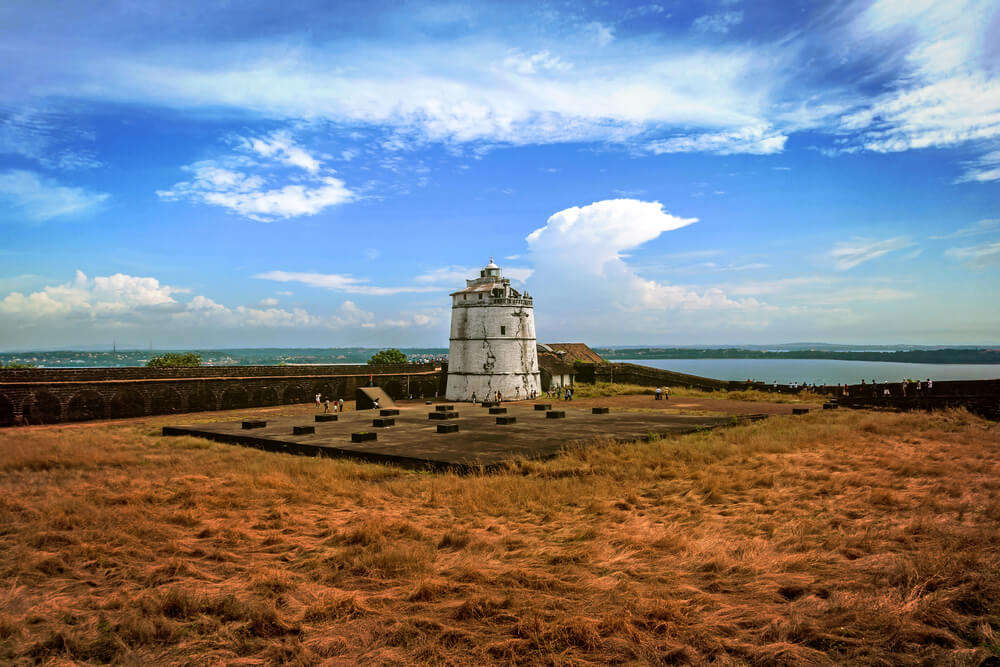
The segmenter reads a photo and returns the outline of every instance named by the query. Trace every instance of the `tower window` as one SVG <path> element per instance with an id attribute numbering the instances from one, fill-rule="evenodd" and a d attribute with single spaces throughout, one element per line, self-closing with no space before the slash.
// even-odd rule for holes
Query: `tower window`
<path id="1" fill-rule="evenodd" d="M 505 326 L 501 326 L 500 328 L 500 332 L 501 336 L 506 335 L 506 328 Z"/>
<path id="2" fill-rule="evenodd" d="M 478 296 L 479 300 L 482 300 L 483 299 L 483 295 L 481 292 Z"/>

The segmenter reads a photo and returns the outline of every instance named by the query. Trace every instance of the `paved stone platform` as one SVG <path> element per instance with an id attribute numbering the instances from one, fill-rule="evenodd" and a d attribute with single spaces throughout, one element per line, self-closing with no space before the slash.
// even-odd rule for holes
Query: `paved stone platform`
<path id="1" fill-rule="evenodd" d="M 733 418 L 667 414 L 655 411 L 616 411 L 613 407 L 608 414 L 593 414 L 590 407 L 571 407 L 566 402 L 554 407 L 565 413 L 565 418 L 550 419 L 544 411 L 535 411 L 532 403 L 504 403 L 508 411 L 505 417 L 516 417 L 516 423 L 501 426 L 487 408 L 467 403 L 455 405 L 460 417 L 445 422 L 429 419 L 429 413 L 436 412 L 433 405 L 401 406 L 393 426 L 375 427 L 372 421 L 380 416 L 376 410 L 341 413 L 335 422 L 316 422 L 313 415 L 268 418 L 263 428 L 244 429 L 241 421 L 163 427 L 163 435 L 189 435 L 271 451 L 316 456 L 348 457 L 369 461 L 432 469 L 489 470 L 512 458 L 546 458 L 558 454 L 563 447 L 597 440 L 636 441 L 654 435 L 676 435 L 733 423 Z M 372 432 L 377 434 L 377 441 L 352 442 L 352 433 Z M 437 426 L 443 423 L 458 424 L 459 430 L 453 433 L 438 433 Z M 315 426 L 315 433 L 292 435 L 295 426 Z"/>

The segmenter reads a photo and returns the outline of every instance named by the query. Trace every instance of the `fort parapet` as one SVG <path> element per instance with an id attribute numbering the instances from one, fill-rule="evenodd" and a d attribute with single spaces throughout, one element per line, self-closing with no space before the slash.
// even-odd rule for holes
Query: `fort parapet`
<path id="1" fill-rule="evenodd" d="M 410 395 L 430 397 L 444 388 L 442 370 L 439 364 L 407 364 L 391 366 L 354 365 L 264 366 L 209 366 L 169 369 L 153 369 L 144 367 L 0 370 L 0 427 L 25 422 L 32 424 L 134 417 L 149 415 L 257 407 L 311 402 L 317 393 L 332 399 L 353 400 L 356 388 L 375 383 L 395 399 Z"/>

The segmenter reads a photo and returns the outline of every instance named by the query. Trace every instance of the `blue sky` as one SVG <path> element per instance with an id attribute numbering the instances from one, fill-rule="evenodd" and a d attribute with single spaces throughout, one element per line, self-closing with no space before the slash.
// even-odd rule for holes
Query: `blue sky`
<path id="1" fill-rule="evenodd" d="M 606 344 L 756 343 L 809 340 L 851 343 L 997 343 L 1000 334 L 1000 2 L 783 2 L 335 3 L 58 3 L 36 1 L 0 5 L 0 349 L 125 342 L 162 347 L 243 346 L 448 345 L 448 296 L 493 255 L 520 287 L 535 296 L 538 338 Z"/>

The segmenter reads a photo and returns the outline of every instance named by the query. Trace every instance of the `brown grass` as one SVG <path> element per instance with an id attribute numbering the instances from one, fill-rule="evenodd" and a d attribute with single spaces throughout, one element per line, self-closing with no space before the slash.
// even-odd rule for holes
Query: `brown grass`
<path id="1" fill-rule="evenodd" d="M 975 664 L 1000 649 L 1000 437 L 998 427 L 964 413 L 882 414 L 840 411 L 769 420 L 726 430 L 631 445 L 608 444 L 572 451 L 547 462 L 518 461 L 502 474 L 466 477 L 410 472 L 383 466 L 278 455 L 197 440 L 156 436 L 162 418 L 132 423 L 0 431 L 0 662 L 189 662 L 541 662 L 578 663 L 641 662 L 798 664 L 865 663 Z"/>

